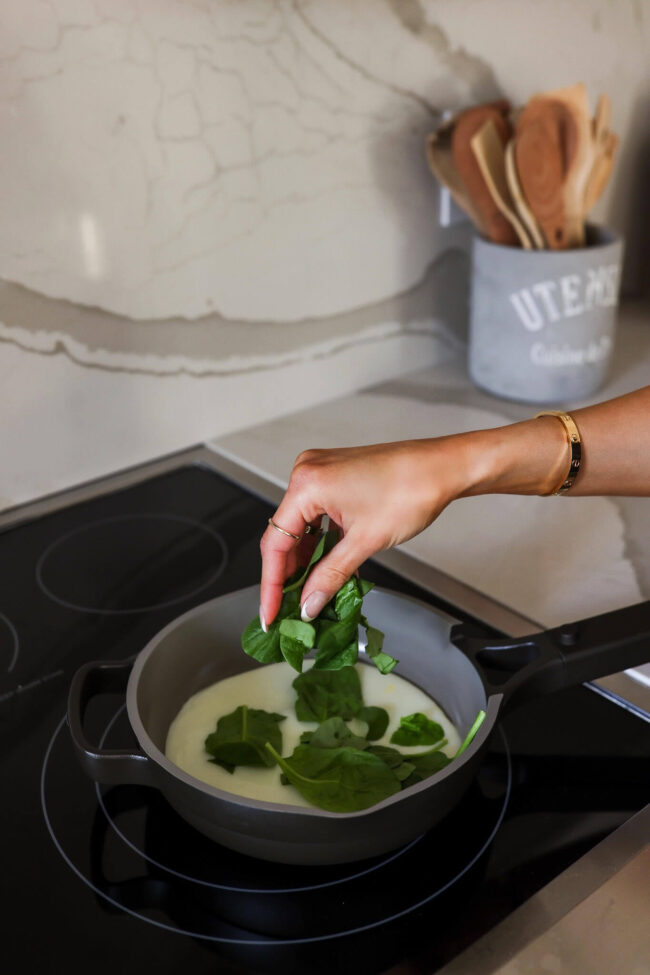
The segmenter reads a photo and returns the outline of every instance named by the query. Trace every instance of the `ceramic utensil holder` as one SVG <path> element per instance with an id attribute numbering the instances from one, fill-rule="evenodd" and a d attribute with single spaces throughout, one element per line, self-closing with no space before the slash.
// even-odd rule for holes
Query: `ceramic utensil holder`
<path id="1" fill-rule="evenodd" d="M 586 235 L 587 244 L 584 248 L 558 251 L 530 251 L 494 244 L 477 236 L 473 243 L 469 355 L 469 371 L 474 382 L 486 390 L 501 397 L 534 403 L 556 403 L 583 398 L 594 393 L 606 379 L 614 342 L 623 252 L 623 240 L 607 229 L 589 226 Z"/>

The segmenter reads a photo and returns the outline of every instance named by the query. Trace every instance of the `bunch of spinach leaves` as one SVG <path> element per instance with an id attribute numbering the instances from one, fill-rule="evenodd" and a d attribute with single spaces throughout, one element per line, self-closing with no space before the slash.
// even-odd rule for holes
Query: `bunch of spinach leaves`
<path id="1" fill-rule="evenodd" d="M 442 750 L 447 743 L 442 727 L 419 712 L 402 718 L 399 727 L 391 736 L 391 746 L 372 744 L 385 734 L 389 718 L 385 709 L 364 704 L 359 675 L 354 667 L 348 666 L 336 671 L 310 669 L 294 679 L 293 686 L 297 694 L 295 707 L 298 720 L 318 723 L 318 728 L 304 732 L 292 754 L 282 757 L 282 736 L 278 726 L 283 715 L 241 707 L 219 719 L 216 731 L 206 738 L 205 745 L 212 761 L 232 772 L 236 765 L 279 765 L 283 784 L 292 784 L 312 805 L 332 812 L 355 812 L 365 809 L 438 772 L 452 761 Z M 486 715 L 481 711 L 456 755 L 460 755 L 469 745 Z M 367 725 L 366 735 L 355 734 L 346 722 L 355 717 Z M 426 752 L 402 753 L 393 743 L 413 746 L 432 745 Z"/>
<path id="2" fill-rule="evenodd" d="M 366 653 L 382 674 L 389 674 L 399 661 L 383 651 L 384 633 L 370 625 L 362 610 L 363 597 L 373 588 L 373 584 L 355 577 L 348 580 L 312 622 L 306 623 L 300 619 L 300 591 L 310 571 L 317 562 L 331 550 L 337 539 L 336 531 L 329 531 L 322 534 L 306 568 L 298 570 L 284 586 L 282 603 L 277 616 L 266 632 L 262 628 L 259 616 L 250 622 L 242 634 L 242 649 L 249 655 L 264 664 L 285 661 L 301 673 L 304 656 L 315 647 L 316 651 L 314 665 L 317 670 L 337 670 L 354 664 L 358 656 L 358 632 L 360 624 L 366 629 Z"/>
<path id="3" fill-rule="evenodd" d="M 405 754 L 390 746 L 373 745 L 369 739 L 355 735 L 341 717 L 328 717 L 315 731 L 305 732 L 290 757 L 283 758 L 270 743 L 266 745 L 267 751 L 282 769 L 282 783 L 293 785 L 311 804 L 323 809 L 336 812 L 356 812 L 367 808 L 423 780 L 444 768 L 454 760 L 440 750 L 449 742 L 443 737 L 429 750 L 414 754 Z M 459 755 L 467 748 L 485 717 L 485 712 L 481 711 L 455 756 Z"/>
<path id="4" fill-rule="evenodd" d="M 440 750 L 448 741 L 444 738 L 427 752 L 407 756 L 395 748 L 372 744 L 370 738 L 355 735 L 342 718 L 334 716 L 323 721 L 316 730 L 304 733 L 291 756 L 283 758 L 271 744 L 267 744 L 266 749 L 282 770 L 283 784 L 291 784 L 313 805 L 333 812 L 355 812 L 376 804 L 444 768 L 452 760 Z"/>

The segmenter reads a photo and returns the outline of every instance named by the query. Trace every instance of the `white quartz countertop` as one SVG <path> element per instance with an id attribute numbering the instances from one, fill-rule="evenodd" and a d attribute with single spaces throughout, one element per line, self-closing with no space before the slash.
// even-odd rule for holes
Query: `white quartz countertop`
<path id="1" fill-rule="evenodd" d="M 650 598 L 650 499 L 488 496 L 461 500 L 450 506 L 430 528 L 402 546 L 406 552 L 495 599 L 545 627 L 601 613 Z M 438 365 L 212 441 L 209 446 L 278 485 L 286 486 L 296 455 L 305 448 L 340 446 L 434 436 L 498 425 L 532 415 L 536 407 L 498 399 L 475 388 L 467 377 L 463 352 L 450 350 L 448 357 Z M 609 398 L 650 383 L 650 318 L 648 305 L 631 304 L 621 311 L 616 352 L 609 382 L 593 400 Z M 565 403 L 567 409 L 584 403 Z"/>

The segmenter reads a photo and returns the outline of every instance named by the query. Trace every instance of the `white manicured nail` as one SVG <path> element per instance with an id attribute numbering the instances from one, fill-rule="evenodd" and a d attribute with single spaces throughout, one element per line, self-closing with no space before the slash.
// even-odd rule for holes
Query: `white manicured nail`
<path id="1" fill-rule="evenodd" d="M 310 622 L 317 617 L 330 598 L 324 593 L 320 591 L 314 591 L 309 596 L 301 608 L 301 620 L 304 622 Z"/>
<path id="2" fill-rule="evenodd" d="M 259 615 L 261 627 L 264 633 L 268 633 L 268 629 L 266 624 L 264 615 L 262 610 L 260 606 L 260 608 Z"/>

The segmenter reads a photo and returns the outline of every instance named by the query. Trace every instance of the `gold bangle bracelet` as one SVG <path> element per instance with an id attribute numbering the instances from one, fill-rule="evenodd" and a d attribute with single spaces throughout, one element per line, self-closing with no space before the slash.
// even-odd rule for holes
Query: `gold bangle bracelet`
<path id="1" fill-rule="evenodd" d="M 560 411 L 543 411 L 536 414 L 535 418 L 546 416 L 553 416 L 561 422 L 565 430 L 570 450 L 570 460 L 568 472 L 562 480 L 557 488 L 549 492 L 549 495 L 561 495 L 567 493 L 573 485 L 580 470 L 582 455 L 582 445 L 579 431 L 572 417 L 567 413 Z"/>

